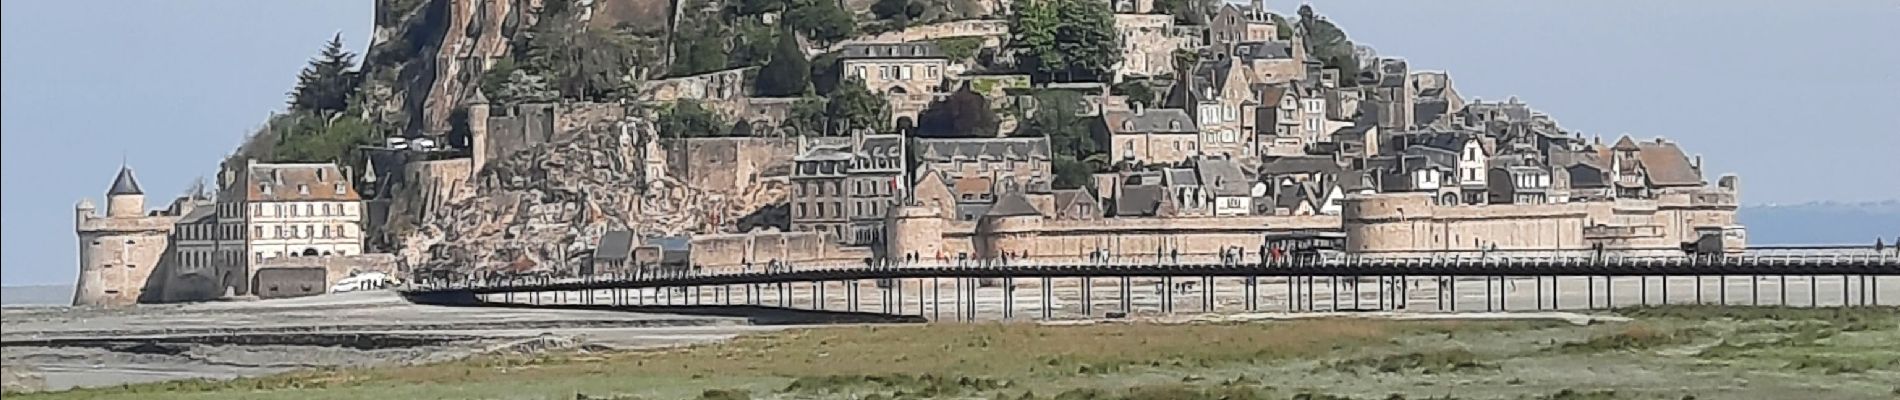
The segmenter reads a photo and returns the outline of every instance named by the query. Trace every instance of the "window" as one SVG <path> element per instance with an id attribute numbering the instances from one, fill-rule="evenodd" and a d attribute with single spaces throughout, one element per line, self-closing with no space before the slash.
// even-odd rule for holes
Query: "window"
<path id="1" fill-rule="evenodd" d="M 795 218 L 804 218 L 806 213 L 805 204 L 801 203 L 796 204 L 795 211 Z"/>
<path id="2" fill-rule="evenodd" d="M 283 206 L 280 204 L 273 206 L 273 211 L 272 215 L 279 217 L 284 216 Z"/>
<path id="3" fill-rule="evenodd" d="M 301 195 L 309 195 L 309 190 L 307 185 L 300 184 L 298 187 L 298 193 Z"/>
<path id="4" fill-rule="evenodd" d="M 321 232 L 321 238 L 328 238 L 332 236 L 332 231 L 330 226 L 324 226 Z"/>
<path id="5" fill-rule="evenodd" d="M 857 66 L 853 68 L 852 77 L 862 79 L 866 77 L 866 66 Z"/>
<path id="6" fill-rule="evenodd" d="M 332 206 L 326 203 L 322 205 L 321 209 L 322 211 L 322 215 L 327 216 L 332 216 Z"/>
<path id="7" fill-rule="evenodd" d="M 283 226 L 278 226 L 274 227 L 275 237 L 280 239 L 285 237 Z"/>
<path id="8" fill-rule="evenodd" d="M 940 74 L 939 67 L 935 66 L 929 66 L 927 69 L 927 78 L 933 79 L 938 78 Z"/>
<path id="9" fill-rule="evenodd" d="M 304 216 L 315 216 L 315 209 L 314 205 L 306 204 L 304 208 Z"/>
<path id="10" fill-rule="evenodd" d="M 253 228 L 255 231 L 253 235 L 254 238 L 264 238 L 264 228 L 261 226 L 257 226 Z"/>
<path id="11" fill-rule="evenodd" d="M 315 227 L 306 225 L 304 232 L 304 238 L 310 238 L 315 237 Z"/>
<path id="12" fill-rule="evenodd" d="M 346 187 L 344 183 L 339 182 L 335 184 L 335 194 L 339 195 L 343 195 L 347 193 Z"/>
<path id="13" fill-rule="evenodd" d="M 272 188 L 267 184 L 259 184 L 259 190 L 263 195 L 268 196 L 272 194 Z"/>

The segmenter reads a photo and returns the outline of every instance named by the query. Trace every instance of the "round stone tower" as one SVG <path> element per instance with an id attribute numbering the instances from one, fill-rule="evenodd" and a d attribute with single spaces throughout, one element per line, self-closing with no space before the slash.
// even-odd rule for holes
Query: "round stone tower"
<path id="1" fill-rule="evenodd" d="M 1036 254 L 1034 246 L 1042 226 L 1043 215 L 1033 207 L 1022 193 L 1008 193 L 1000 197 L 978 222 L 977 251 L 980 257 L 988 259 L 1008 258 L 1013 261 L 1027 257 L 1032 258 L 1046 255 Z"/>
<path id="2" fill-rule="evenodd" d="M 893 208 L 886 222 L 886 256 L 895 261 L 902 261 L 906 256 L 914 254 L 923 262 L 930 263 L 942 254 L 944 218 L 936 207 L 912 205 L 906 205 Z"/>
<path id="3" fill-rule="evenodd" d="M 108 218 L 122 218 L 143 216 L 144 212 L 144 203 L 145 197 L 131 169 L 127 166 L 122 166 L 112 185 L 107 192 Z"/>
<path id="4" fill-rule="evenodd" d="M 172 215 L 145 215 L 143 193 L 130 168 L 123 166 L 107 193 L 107 211 L 104 217 L 98 216 L 94 205 L 88 200 L 83 200 L 75 206 L 75 231 L 78 241 L 79 276 L 75 284 L 73 306 L 121 306 L 137 304 L 149 289 L 155 295 L 161 290 L 162 282 L 152 282 L 152 276 L 164 257 L 177 217 Z"/>
<path id="5" fill-rule="evenodd" d="M 1435 209 L 1432 195 L 1428 193 L 1349 195 L 1343 200 L 1341 213 L 1343 229 L 1347 237 L 1346 246 L 1349 252 L 1381 252 L 1430 250 L 1419 246 L 1429 241 Z"/>

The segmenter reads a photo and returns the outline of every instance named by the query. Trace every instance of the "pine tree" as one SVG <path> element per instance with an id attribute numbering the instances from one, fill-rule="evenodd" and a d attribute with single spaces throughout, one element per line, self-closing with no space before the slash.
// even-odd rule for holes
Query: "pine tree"
<path id="1" fill-rule="evenodd" d="M 760 96 L 773 97 L 790 97 L 802 95 L 810 84 L 810 64 L 797 42 L 795 33 L 788 30 L 779 33 L 777 43 L 770 59 L 759 73 L 757 80 L 757 91 Z"/>
<path id="2" fill-rule="evenodd" d="M 359 73 L 355 69 L 355 54 L 345 50 L 340 34 L 337 34 L 299 75 L 297 85 L 290 93 L 290 105 L 293 110 L 324 112 L 339 112 L 348 108 L 349 99 L 358 88 Z"/>

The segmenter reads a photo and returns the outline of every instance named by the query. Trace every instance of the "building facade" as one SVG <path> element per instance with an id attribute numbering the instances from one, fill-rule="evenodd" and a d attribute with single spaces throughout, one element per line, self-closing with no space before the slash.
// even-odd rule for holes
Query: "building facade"
<path id="1" fill-rule="evenodd" d="M 173 210 L 148 212 L 144 209 L 145 195 L 131 168 L 122 166 L 106 194 L 107 210 L 101 215 L 89 199 L 82 199 L 75 207 L 75 229 L 79 247 L 78 256 L 79 272 L 73 299 L 73 306 L 109 307 L 156 301 L 153 297 L 162 292 L 164 272 L 160 272 L 167 251 L 171 244 L 171 233 L 179 216 Z"/>

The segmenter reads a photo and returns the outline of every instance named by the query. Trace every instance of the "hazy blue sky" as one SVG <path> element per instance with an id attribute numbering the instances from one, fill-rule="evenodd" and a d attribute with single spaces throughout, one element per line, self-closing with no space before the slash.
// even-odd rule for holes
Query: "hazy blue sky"
<path id="1" fill-rule="evenodd" d="M 1514 95 L 1557 118 L 1564 126 L 1593 134 L 1670 137 L 1704 158 L 1711 176 L 1725 172 L 1742 173 L 1747 203 L 1784 203 L 1823 200 L 1856 201 L 1900 198 L 1895 151 L 1900 148 L 1900 43 L 1900 2 L 1885 0 L 1850 1 L 1610 1 L 1357 1 L 1318 1 L 1318 10 L 1343 26 L 1355 41 L 1375 46 L 1382 55 L 1406 56 L 1414 68 L 1448 70 L 1464 96 L 1496 100 Z M 4 80 L 3 175 L 4 239 L 0 273 L 7 285 L 71 283 L 76 265 L 71 207 L 80 197 L 100 198 L 125 152 L 156 207 L 198 177 L 212 175 L 217 161 L 282 103 L 298 69 L 333 33 L 342 32 L 355 50 L 364 47 L 371 20 L 371 0 L 82 1 L 13 0 L 0 9 Z M 1290 14 L 1298 2 L 1277 0 L 1268 5 Z"/>

